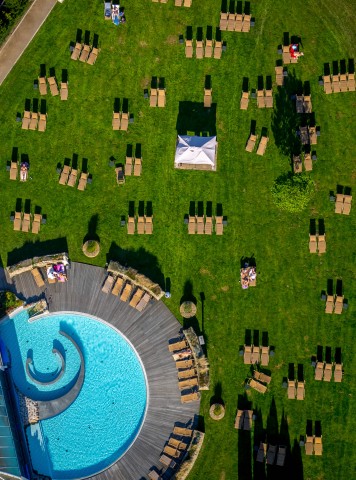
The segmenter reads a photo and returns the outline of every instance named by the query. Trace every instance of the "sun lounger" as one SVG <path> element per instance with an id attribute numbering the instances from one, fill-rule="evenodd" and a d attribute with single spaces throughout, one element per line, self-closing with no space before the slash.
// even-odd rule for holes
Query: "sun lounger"
<path id="1" fill-rule="evenodd" d="M 88 60 L 87 59 L 87 64 L 92 65 L 96 62 L 97 58 L 99 52 L 97 48 L 93 48 L 91 52 L 90 53 Z"/>
<path id="2" fill-rule="evenodd" d="M 295 174 L 303 173 L 302 172 L 302 162 L 300 158 L 300 156 L 297 156 L 293 155 L 293 170 Z"/>
<path id="3" fill-rule="evenodd" d="M 340 85 L 339 80 L 339 76 L 338 74 L 336 75 L 332 75 L 332 88 L 334 93 L 336 93 L 340 92 Z"/>
<path id="4" fill-rule="evenodd" d="M 244 410 L 243 423 L 243 430 L 248 431 L 250 431 L 252 427 L 253 419 L 253 410 Z"/>
<path id="5" fill-rule="evenodd" d="M 87 184 L 88 178 L 88 173 L 86 173 L 82 172 L 79 181 L 78 186 L 78 190 L 83 191 L 85 190 Z"/>
<path id="6" fill-rule="evenodd" d="M 38 77 L 38 82 L 40 95 L 46 95 L 47 93 L 47 88 L 46 77 Z"/>
<path id="7" fill-rule="evenodd" d="M 193 430 L 189 428 L 179 427 L 175 426 L 173 430 L 173 434 L 175 435 L 179 435 L 189 437 L 189 438 L 192 437 L 193 431 Z"/>
<path id="8" fill-rule="evenodd" d="M 206 58 L 210 58 L 212 57 L 213 49 L 213 40 L 209 39 L 209 41 L 207 38 L 205 46 L 205 51 L 204 53 Z"/>
<path id="9" fill-rule="evenodd" d="M 155 88 L 151 88 L 150 97 L 150 107 L 156 107 L 157 105 L 157 89 Z"/>
<path id="10" fill-rule="evenodd" d="M 253 346 L 252 348 L 251 363 L 253 364 L 260 363 L 260 347 L 258 346 Z"/>
<path id="11" fill-rule="evenodd" d="M 310 153 L 305 153 L 304 156 L 304 167 L 306 171 L 312 171 L 312 161 Z"/>
<path id="12" fill-rule="evenodd" d="M 176 342 L 170 343 L 168 346 L 169 351 L 172 352 L 182 350 L 188 347 L 188 344 L 186 340 L 184 339 L 185 340 L 180 340 Z"/>
<path id="13" fill-rule="evenodd" d="M 128 156 L 126 156 L 125 169 L 125 176 L 130 176 L 132 175 L 133 165 L 133 158 Z"/>
<path id="14" fill-rule="evenodd" d="M 142 162 L 141 158 L 135 158 L 134 168 L 133 175 L 136 176 L 140 176 L 142 172 Z"/>
<path id="15" fill-rule="evenodd" d="M 172 447 L 168 445 L 166 445 L 163 450 L 164 454 L 168 455 L 173 458 L 178 458 L 181 454 L 181 452 L 176 448 Z"/>
<path id="16" fill-rule="evenodd" d="M 246 151 L 251 153 L 254 150 L 257 138 L 257 136 L 251 133 L 245 148 Z"/>
<path id="17" fill-rule="evenodd" d="M 183 350 L 177 351 L 172 353 L 172 357 L 174 361 L 176 361 L 190 359 L 192 355 L 192 350 L 189 348 L 184 348 Z"/>
<path id="18" fill-rule="evenodd" d="M 310 253 L 317 253 L 317 239 L 316 235 L 310 235 L 309 233 L 309 249 Z"/>
<path id="19" fill-rule="evenodd" d="M 249 102 L 249 92 L 242 92 L 242 95 L 240 103 L 240 109 L 245 110 L 247 110 Z"/>
<path id="20" fill-rule="evenodd" d="M 258 108 L 265 108 L 265 101 L 264 90 L 258 90 L 257 93 L 257 104 Z"/>
<path id="21" fill-rule="evenodd" d="M 219 26 L 220 30 L 224 31 L 227 30 L 228 18 L 228 13 L 222 12 L 220 14 L 220 24 Z"/>
<path id="22" fill-rule="evenodd" d="M 158 99 L 157 106 L 162 108 L 166 106 L 166 94 L 165 89 L 158 89 Z"/>
<path id="23" fill-rule="evenodd" d="M 135 218 L 133 217 L 128 216 L 127 230 L 128 234 L 134 234 L 135 232 L 136 225 L 135 222 Z"/>
<path id="24" fill-rule="evenodd" d="M 196 232 L 197 227 L 196 220 L 196 216 L 189 216 L 188 227 L 188 234 L 195 234 Z"/>
<path id="25" fill-rule="evenodd" d="M 117 112 L 113 112 L 112 126 L 114 131 L 119 130 L 120 130 L 121 124 L 121 117 L 120 113 Z"/>
<path id="26" fill-rule="evenodd" d="M 143 296 L 145 292 L 141 288 L 137 288 L 137 289 L 128 305 L 132 306 L 130 307 L 136 308 L 137 305 Z"/>
<path id="27" fill-rule="evenodd" d="M 186 379 L 191 377 L 196 376 L 196 372 L 195 368 L 191 368 L 189 369 L 179 370 L 178 373 L 178 379 Z"/>
<path id="28" fill-rule="evenodd" d="M 144 217 L 142 216 L 138 216 L 137 225 L 137 233 L 140 234 L 144 234 Z"/>
<path id="29" fill-rule="evenodd" d="M 291 57 L 289 49 L 289 45 L 284 45 L 283 47 L 282 54 L 283 64 L 290 64 L 291 62 Z"/>
<path id="30" fill-rule="evenodd" d="M 197 377 L 190 377 L 192 378 L 182 380 L 178 382 L 178 386 L 180 390 L 183 390 L 189 388 L 198 387 L 198 381 Z"/>
<path id="31" fill-rule="evenodd" d="M 277 466 L 284 466 L 286 457 L 286 454 L 287 448 L 284 446 L 279 445 L 276 463 Z"/>
<path id="32" fill-rule="evenodd" d="M 168 440 L 168 446 L 170 446 L 179 450 L 184 450 L 186 445 L 182 441 L 181 443 L 181 439 L 173 438 L 175 437 L 170 437 Z"/>
<path id="33" fill-rule="evenodd" d="M 217 41 L 215 42 L 214 53 L 214 59 L 221 59 L 222 51 L 222 43 L 221 41 Z"/>
<path id="34" fill-rule="evenodd" d="M 77 177 L 78 173 L 77 169 L 72 168 L 67 184 L 69 186 L 74 187 L 77 181 Z"/>
<path id="35" fill-rule="evenodd" d="M 265 107 L 268 108 L 273 108 L 273 95 L 272 90 L 265 90 Z"/>
<path id="36" fill-rule="evenodd" d="M 31 215 L 28 213 L 24 213 L 23 216 L 21 228 L 21 231 L 27 233 L 30 231 L 30 227 Z"/>
<path id="37" fill-rule="evenodd" d="M 215 229 L 216 235 L 223 235 L 223 226 L 224 228 L 223 221 L 223 217 L 221 216 L 216 216 L 215 219 Z"/>
<path id="38" fill-rule="evenodd" d="M 183 6 L 186 7 L 191 7 L 192 3 L 192 0 L 184 0 Z M 167 0 L 162 1 L 162 0 L 161 1 L 161 3 L 167 3 Z"/>
<path id="39" fill-rule="evenodd" d="M 334 311 L 335 314 L 341 314 L 343 310 L 343 303 L 344 297 L 342 296 L 336 296 Z"/>
<path id="40" fill-rule="evenodd" d="M 198 392 L 192 392 L 194 393 L 184 394 L 186 395 L 181 395 L 181 403 L 189 403 L 195 401 L 199 401 L 200 399 L 200 393 Z"/>
<path id="41" fill-rule="evenodd" d="M 305 396 L 305 381 L 297 381 L 297 397 L 296 395 L 297 400 L 304 400 Z"/>
<path id="42" fill-rule="evenodd" d="M 236 17 L 235 13 L 229 13 L 228 15 L 227 26 L 227 30 L 230 31 L 235 31 L 235 27 Z"/>
<path id="43" fill-rule="evenodd" d="M 266 459 L 266 464 L 268 465 L 272 465 L 274 464 L 277 451 L 277 446 L 271 445 L 271 443 L 268 447 Z"/>
<path id="44" fill-rule="evenodd" d="M 255 370 L 253 374 L 254 378 L 259 381 L 264 383 L 269 384 L 271 381 L 271 376 L 269 376 L 263 373 L 256 370 Z"/>
<path id="45" fill-rule="evenodd" d="M 322 437 L 319 437 L 315 436 L 314 439 L 314 454 L 318 456 L 321 456 L 322 454 Z"/>
<path id="46" fill-rule="evenodd" d="M 263 156 L 266 150 L 267 145 L 269 138 L 265 136 L 262 136 L 256 153 L 258 155 Z"/>
<path id="47" fill-rule="evenodd" d="M 342 194 L 336 194 L 335 211 L 335 213 L 341 214 L 343 212 L 344 206 L 344 195 Z"/>
<path id="48" fill-rule="evenodd" d="M 276 66 L 275 69 L 276 78 L 276 82 L 277 86 L 283 86 L 284 82 L 283 66 Z"/>
<path id="49" fill-rule="evenodd" d="M 61 100 L 68 100 L 68 83 L 62 82 L 61 83 L 61 88 L 60 90 Z"/>
<path id="50" fill-rule="evenodd" d="M 50 89 L 52 96 L 56 96 L 60 93 L 59 92 L 55 77 L 49 77 L 48 80 L 48 84 L 49 82 Z"/>
<path id="51" fill-rule="evenodd" d="M 121 293 L 123 285 L 124 285 L 124 280 L 120 277 L 118 277 L 115 283 L 115 284 L 112 289 L 111 292 L 113 295 L 117 296 Z"/>
<path id="52" fill-rule="evenodd" d="M 299 114 L 304 112 L 304 100 L 303 95 L 296 95 L 296 112 Z"/>
<path id="53" fill-rule="evenodd" d="M 197 59 L 201 59 L 203 58 L 204 50 L 204 42 L 202 41 L 198 41 L 197 39 L 196 44 L 196 57 Z"/>
<path id="54" fill-rule="evenodd" d="M 132 292 L 133 287 L 131 283 L 126 283 L 126 284 L 120 296 L 120 300 L 124 302 L 127 302 Z"/>
<path id="55" fill-rule="evenodd" d="M 244 347 L 244 364 L 252 364 L 252 346 L 246 345 Z"/>
<path id="56" fill-rule="evenodd" d="M 316 145 L 317 143 L 317 136 L 316 127 L 309 127 L 309 134 L 310 144 L 312 145 Z"/>
<path id="57" fill-rule="evenodd" d="M 326 242 L 325 235 L 319 235 L 318 238 L 318 248 L 319 254 L 321 254 L 326 252 Z"/>
<path id="58" fill-rule="evenodd" d="M 127 131 L 129 122 L 129 113 L 127 112 L 122 112 L 121 119 L 121 128 L 119 128 L 123 131 Z"/>
<path id="59" fill-rule="evenodd" d="M 235 19 L 235 31 L 238 32 L 242 32 L 243 17 L 242 14 L 236 14 Z"/>
<path id="60" fill-rule="evenodd" d="M 45 114 L 40 114 L 39 116 L 38 131 L 43 132 L 46 130 L 46 123 L 47 115 Z"/>
<path id="61" fill-rule="evenodd" d="M 82 44 L 80 43 L 76 43 L 75 47 L 71 55 L 71 59 L 74 60 L 78 60 L 79 57 L 81 53 L 82 49 Z"/>
<path id="62" fill-rule="evenodd" d="M 110 274 L 108 274 L 103 285 L 102 290 L 103 293 L 107 294 L 111 291 L 114 281 L 114 277 Z"/>
<path id="63" fill-rule="evenodd" d="M 267 388 L 266 386 L 260 383 L 253 379 L 251 379 L 248 381 L 248 385 L 252 388 L 258 392 L 263 394 L 266 392 Z"/>
<path id="64" fill-rule="evenodd" d="M 192 58 L 193 56 L 193 44 L 192 40 L 186 40 L 185 43 L 185 54 L 186 58 Z"/>
<path id="65" fill-rule="evenodd" d="M 355 91 L 355 77 L 354 73 L 349 73 L 347 83 L 348 91 Z"/>
<path id="66" fill-rule="evenodd" d="M 184 369 L 193 367 L 193 361 L 192 359 L 188 359 L 186 360 L 180 360 L 176 361 L 176 368 L 179 369 Z"/>
<path id="67" fill-rule="evenodd" d="M 29 130 L 36 130 L 38 125 L 38 113 L 36 112 L 32 112 L 31 119 L 29 125 Z"/>
<path id="68" fill-rule="evenodd" d="M 67 183 L 69 177 L 70 171 L 71 170 L 70 166 L 66 165 L 63 166 L 63 167 L 59 181 L 59 184 L 64 185 Z"/>
<path id="69" fill-rule="evenodd" d="M 304 112 L 307 113 L 312 113 L 312 108 L 311 97 L 309 94 L 308 96 L 304 96 L 304 105 L 303 103 L 304 108 Z"/>
<path id="70" fill-rule="evenodd" d="M 235 422 L 234 427 L 237 429 L 243 429 L 244 415 L 244 411 L 242 410 L 238 410 L 235 418 Z"/>
<path id="71" fill-rule="evenodd" d="M 198 216 L 196 217 L 197 221 L 197 234 L 204 234 L 204 216 Z"/>
<path id="72" fill-rule="evenodd" d="M 344 195 L 344 199 L 343 214 L 348 215 L 350 214 L 351 207 L 352 197 L 351 195 Z"/>
<path id="73" fill-rule="evenodd" d="M 125 184 L 125 178 L 122 166 L 120 166 L 116 168 L 115 167 L 116 179 L 118 185 L 122 185 Z"/>
<path id="74" fill-rule="evenodd" d="M 151 299 L 151 296 L 147 293 L 144 294 L 144 295 L 137 305 L 136 308 L 138 311 L 143 311 L 143 310 L 148 304 Z"/>
<path id="75" fill-rule="evenodd" d="M 42 219 L 42 215 L 40 214 L 34 214 L 34 216 L 32 224 L 32 233 L 34 234 L 38 234 L 39 232 Z"/>
<path id="76" fill-rule="evenodd" d="M 159 460 L 161 463 L 169 468 L 175 468 L 176 464 L 169 456 L 162 454 Z"/>
<path id="77" fill-rule="evenodd" d="M 152 234 L 153 232 L 153 217 L 151 216 L 145 216 L 145 234 Z"/>
<path id="78" fill-rule="evenodd" d="M 22 217 L 22 213 L 20 212 L 15 212 L 14 225 L 14 231 L 20 231 L 21 229 Z"/>
<path id="79" fill-rule="evenodd" d="M 79 61 L 83 62 L 87 62 L 90 52 L 90 46 L 88 45 L 84 45 L 83 49 L 80 54 Z"/>
<path id="80" fill-rule="evenodd" d="M 251 21 L 251 16 L 246 14 L 244 14 L 243 19 L 242 27 L 241 31 L 244 32 L 248 32 L 250 31 Z"/>
<path id="81" fill-rule="evenodd" d="M 149 479 L 150 480 L 162 480 L 162 477 L 158 474 L 156 470 L 152 470 L 150 471 L 149 471 L 147 475 Z"/>
<path id="82" fill-rule="evenodd" d="M 325 313 L 330 314 L 332 314 L 334 310 L 334 305 L 335 301 L 334 296 L 328 294 L 326 302 Z"/>
<path id="83" fill-rule="evenodd" d="M 315 380 L 320 381 L 323 379 L 324 371 L 324 362 L 317 362 L 315 369 Z"/>
<path id="84" fill-rule="evenodd" d="M 329 382 L 331 381 L 332 373 L 332 363 L 325 363 L 324 376 L 324 381 Z"/>
<path id="85" fill-rule="evenodd" d="M 212 89 L 204 89 L 204 107 L 209 108 L 211 107 L 212 101 Z"/>
<path id="86" fill-rule="evenodd" d="M 326 75 L 328 76 L 323 76 L 323 79 L 324 91 L 327 95 L 328 94 L 332 93 L 332 88 L 331 79 L 330 75 Z"/>
<path id="87" fill-rule="evenodd" d="M 18 171 L 18 165 L 17 161 L 11 161 L 10 170 L 10 180 L 15 180 L 17 179 Z"/>
<path id="88" fill-rule="evenodd" d="M 260 445 L 257 453 L 256 460 L 257 462 L 262 463 L 263 463 L 266 456 L 267 450 L 267 444 L 262 442 L 260 442 Z"/>
<path id="89" fill-rule="evenodd" d="M 310 436 L 306 435 L 305 450 L 306 455 L 312 455 L 314 451 L 314 440 L 312 436 Z"/>
<path id="90" fill-rule="evenodd" d="M 308 127 L 304 126 L 306 127 L 300 127 L 300 138 L 302 145 L 308 145 L 310 142 L 309 134 L 308 129 Z"/>
<path id="91" fill-rule="evenodd" d="M 31 112 L 25 110 L 24 113 L 22 120 L 22 129 L 26 129 L 25 130 L 29 129 L 29 126 L 31 118 Z"/>
<path id="92" fill-rule="evenodd" d="M 35 268 L 31 270 L 31 273 L 38 287 L 41 288 L 45 286 L 45 282 L 44 281 L 41 273 L 39 269 L 37 268 Z"/>
<path id="93" fill-rule="evenodd" d="M 342 364 L 335 364 L 334 375 L 334 382 L 336 382 L 338 383 L 342 381 L 343 373 L 342 368 Z"/>
<path id="94" fill-rule="evenodd" d="M 263 346 L 259 348 L 261 348 L 261 365 L 264 366 L 268 366 L 269 362 L 269 347 Z"/>
<path id="95" fill-rule="evenodd" d="M 293 380 L 288 380 L 288 389 L 287 391 L 288 399 L 295 399 L 296 395 L 296 390 L 295 381 Z"/>
<path id="96" fill-rule="evenodd" d="M 204 233 L 210 235 L 212 234 L 212 230 L 213 226 L 212 221 L 212 217 L 210 217 L 206 216 L 205 222 Z"/>

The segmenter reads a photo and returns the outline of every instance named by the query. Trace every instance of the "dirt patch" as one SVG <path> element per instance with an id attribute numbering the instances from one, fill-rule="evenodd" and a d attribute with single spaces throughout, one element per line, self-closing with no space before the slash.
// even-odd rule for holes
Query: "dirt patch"
<path id="1" fill-rule="evenodd" d="M 309 337 L 308 336 L 304 336 L 304 340 L 306 343 L 309 339 Z"/>
<path id="2" fill-rule="evenodd" d="M 149 86 L 150 85 L 151 77 L 145 77 L 142 79 L 141 80 L 140 84 L 141 88 L 145 88 Z"/>
<path id="3" fill-rule="evenodd" d="M 208 269 L 202 268 L 199 270 L 199 272 L 202 276 L 203 275 L 209 276 L 210 278 L 214 278 L 214 277 Z"/>
<path id="4" fill-rule="evenodd" d="M 219 480 L 225 480 L 226 476 L 226 475 L 225 471 L 223 471 L 220 473 Z"/>
<path id="5" fill-rule="evenodd" d="M 284 363 L 280 363 L 282 364 L 279 364 L 274 367 L 275 369 L 279 369 L 284 366 Z"/>
<path id="6" fill-rule="evenodd" d="M 176 44 L 177 42 L 177 36 L 175 35 L 169 35 L 166 40 L 166 43 L 172 45 L 172 44 Z"/>
<path id="7" fill-rule="evenodd" d="M 148 46 L 148 43 L 142 40 L 140 42 L 139 40 L 139 45 L 144 48 Z"/>
<path id="8" fill-rule="evenodd" d="M 226 286 L 221 287 L 221 289 L 224 293 L 225 292 L 229 291 L 229 286 L 226 285 Z"/>
<path id="9" fill-rule="evenodd" d="M 217 300 L 217 296 L 216 295 L 212 295 L 211 298 L 212 301 Z"/>

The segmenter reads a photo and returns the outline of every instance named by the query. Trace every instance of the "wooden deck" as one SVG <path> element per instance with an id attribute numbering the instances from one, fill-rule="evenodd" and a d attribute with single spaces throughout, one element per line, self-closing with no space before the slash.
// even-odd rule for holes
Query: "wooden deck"
<path id="1" fill-rule="evenodd" d="M 86 313 L 101 318 L 114 326 L 128 338 L 134 346 L 140 357 L 146 372 L 148 384 L 148 406 L 145 420 L 140 433 L 135 442 L 122 458 L 105 471 L 91 478 L 98 480 L 140 480 L 146 476 L 150 468 L 155 465 L 158 469 L 162 468 L 158 458 L 175 424 L 186 424 L 194 419 L 194 415 L 199 413 L 200 402 L 181 404 L 175 364 L 168 350 L 168 340 L 177 336 L 181 326 L 165 305 L 161 302 L 155 301 L 147 306 L 143 312 L 139 312 L 113 295 L 102 293 L 101 288 L 106 276 L 106 269 L 72 262 L 66 283 L 47 284 L 43 289 L 38 289 L 30 272 L 15 277 L 11 281 L 0 274 L 0 288 L 11 288 L 21 297 L 30 301 L 45 297 L 49 305 L 49 312 L 72 311 Z M 109 435 L 116 432 L 108 432 Z"/>

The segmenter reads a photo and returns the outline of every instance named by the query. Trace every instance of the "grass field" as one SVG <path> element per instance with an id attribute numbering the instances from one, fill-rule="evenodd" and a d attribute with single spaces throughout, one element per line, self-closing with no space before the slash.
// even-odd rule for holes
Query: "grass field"
<path id="1" fill-rule="evenodd" d="M 116 27 L 104 20 L 102 1 L 67 0 L 57 6 L 0 89 L 1 159 L 4 166 L 0 173 L 2 200 L 0 206 L 1 232 L 0 243 L 2 263 L 6 265 L 41 253 L 68 249 L 71 260 L 88 262 L 81 252 L 83 240 L 92 231 L 100 238 L 101 254 L 91 262 L 101 266 L 113 258 L 133 266 L 162 283 L 169 278 L 172 296 L 166 303 L 179 319 L 180 299 L 188 294 L 197 298 L 198 312 L 194 326 L 205 335 L 211 370 L 211 390 L 203 394 L 200 410 L 207 438 L 189 479 L 240 480 L 266 478 L 325 480 L 353 478 L 356 469 L 355 436 L 356 427 L 355 340 L 355 210 L 348 216 L 334 214 L 328 195 L 339 184 L 355 188 L 355 92 L 326 95 L 317 83 L 325 62 L 356 57 L 354 43 L 356 6 L 344 0 L 317 2 L 251 1 L 251 11 L 257 23 L 250 33 L 222 32 L 228 48 L 221 59 L 187 60 L 177 38 L 190 27 L 219 26 L 220 0 L 194 0 L 191 9 L 175 8 L 172 1 L 160 5 L 147 0 L 127 0 L 125 6 L 127 25 Z M 310 81 L 314 114 L 321 131 L 316 148 L 318 159 L 311 174 L 317 189 L 308 207 L 299 214 L 287 214 L 276 209 L 269 193 L 275 178 L 291 169 L 284 138 L 289 138 L 295 117 L 284 94 L 274 86 L 275 105 L 284 105 L 283 109 L 259 110 L 252 99 L 247 112 L 239 109 L 243 77 L 249 77 L 251 88 L 257 88 L 257 75 L 274 75 L 278 44 L 282 42 L 284 31 L 301 37 L 305 55 L 298 64 L 289 66 L 289 84 Z M 177 171 L 173 168 L 178 113 L 184 102 L 202 102 L 205 75 L 211 75 L 219 143 L 217 173 Z M 24 110 L 25 99 L 39 98 L 32 81 L 38 76 L 40 64 L 55 68 L 57 79 L 66 68 L 69 76 L 69 102 L 47 95 L 47 132 L 22 131 L 15 114 Z M 244 344 L 246 328 L 267 333 L 276 353 L 270 364 L 273 380 L 265 396 L 244 389 L 244 382 L 250 371 L 239 356 L 239 347 Z M 191 201 L 220 204 L 229 221 L 223 236 L 188 236 L 183 220 Z M 319 346 L 341 347 L 345 373 L 342 384 L 314 382 L 310 358 Z M 155 229 L 152 236 L 129 236 L 120 225 L 120 216 L 127 215 L 129 202 L 152 201 Z M 268 441 L 286 444 L 292 450 L 285 469 L 258 470 L 253 459 L 253 448 L 261 439 L 265 428 Z M 57 165 L 75 154 L 86 159 L 93 181 L 84 193 L 58 184 Z M 19 199 L 30 200 L 32 212 L 37 205 L 48 218 L 38 237 L 13 231 L 9 216 Z M 123 163 L 127 145 L 142 143 L 143 171 L 141 178 L 128 178 L 123 188 L 116 185 L 114 170 L 108 166 L 110 156 Z M 70 60 L 69 41 L 75 41 L 77 28 L 98 34 L 101 51 L 94 67 Z M 342 279 L 349 309 L 340 316 L 325 315 L 319 293 L 326 288 L 328 279 Z M 298 446 L 308 419 L 321 421 L 324 449 L 322 457 L 306 457 Z M 303 364 L 307 395 L 303 402 L 288 401 L 281 380 L 288 375 L 288 363 Z M 26 183 L 10 182 L 5 166 L 14 148 L 30 157 L 30 180 Z M 328 252 L 322 256 L 308 254 L 309 219 L 325 219 Z M 233 427 L 237 405 L 250 400 L 259 417 L 251 436 L 240 434 Z M 112 132 L 111 124 L 114 98 L 127 98 L 135 120 L 127 132 Z M 152 109 L 142 95 L 152 76 L 165 77 L 167 104 L 165 109 Z M 251 119 L 257 122 L 257 133 L 268 127 L 270 140 L 264 157 L 243 150 L 249 134 Z M 240 258 L 253 256 L 257 265 L 257 288 L 242 291 L 239 281 Z M 220 422 L 211 421 L 208 414 L 211 398 L 218 396 L 226 403 L 226 417 Z"/>

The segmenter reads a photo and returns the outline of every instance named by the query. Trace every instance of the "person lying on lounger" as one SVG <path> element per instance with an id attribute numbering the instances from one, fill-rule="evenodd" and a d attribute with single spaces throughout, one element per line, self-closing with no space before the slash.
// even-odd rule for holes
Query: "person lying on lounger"
<path id="1" fill-rule="evenodd" d="M 304 55 L 304 53 L 299 51 L 299 44 L 291 44 L 289 48 L 290 56 L 293 58 L 299 58 L 299 57 Z"/>
<path id="2" fill-rule="evenodd" d="M 27 162 L 25 162 L 21 164 L 20 171 L 20 181 L 24 181 L 23 182 L 27 181 L 28 177 L 28 173 L 29 165 Z"/>

